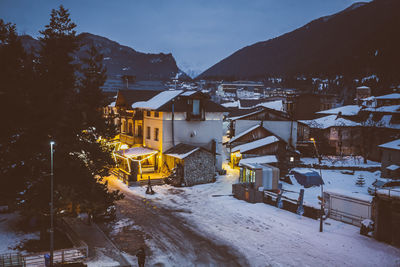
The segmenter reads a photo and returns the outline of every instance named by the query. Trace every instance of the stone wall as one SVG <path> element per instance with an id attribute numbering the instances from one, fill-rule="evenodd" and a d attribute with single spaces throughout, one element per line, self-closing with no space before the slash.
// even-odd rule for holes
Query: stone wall
<path id="1" fill-rule="evenodd" d="M 212 182 L 214 178 L 215 172 L 214 160 L 213 155 L 209 152 L 200 149 L 190 155 L 184 159 L 184 179 L 187 186 L 191 186 L 192 185 Z"/>

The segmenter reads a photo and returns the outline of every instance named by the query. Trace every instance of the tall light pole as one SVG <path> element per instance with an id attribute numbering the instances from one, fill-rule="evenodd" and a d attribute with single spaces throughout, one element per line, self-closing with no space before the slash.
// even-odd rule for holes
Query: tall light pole
<path id="1" fill-rule="evenodd" d="M 54 220 L 53 215 L 54 217 L 53 202 L 53 182 L 54 178 L 53 157 L 53 145 L 56 143 L 53 141 L 50 142 L 51 156 L 51 190 L 50 209 L 50 266 L 53 266 L 54 243 Z"/>
<path id="2" fill-rule="evenodd" d="M 324 205 L 323 187 L 323 184 L 321 184 L 321 197 L 320 202 L 321 200 L 320 215 L 320 227 L 319 231 L 322 232 L 323 232 L 323 223 Z M 319 162 L 320 166 L 319 170 L 320 172 L 321 180 L 322 178 L 321 163 L 320 156 L 318 152 L 318 151 L 314 137 L 309 139 L 313 142 Z"/>

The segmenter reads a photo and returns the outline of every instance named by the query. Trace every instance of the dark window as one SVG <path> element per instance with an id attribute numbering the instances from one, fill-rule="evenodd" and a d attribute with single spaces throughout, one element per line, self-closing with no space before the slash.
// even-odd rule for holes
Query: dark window
<path id="1" fill-rule="evenodd" d="M 136 134 L 137 136 L 142 137 L 143 133 L 142 132 L 142 125 L 138 125 L 138 130 L 137 128 L 138 132 Z"/>
<path id="2" fill-rule="evenodd" d="M 204 108 L 200 99 L 188 99 L 187 119 L 188 120 L 204 120 L 205 118 L 205 113 Z"/>
<path id="3" fill-rule="evenodd" d="M 151 128 L 149 127 L 147 127 L 147 137 L 145 138 L 150 139 L 151 137 Z"/>
<path id="4" fill-rule="evenodd" d="M 132 135 L 133 127 L 132 123 L 129 123 L 128 133 L 131 135 Z"/>
<path id="5" fill-rule="evenodd" d="M 196 99 L 193 100 L 192 110 L 192 114 L 195 116 L 201 115 L 200 114 L 200 100 Z"/>
<path id="6" fill-rule="evenodd" d="M 155 111 L 154 113 L 154 117 L 159 117 L 159 112 Z"/>
<path id="7" fill-rule="evenodd" d="M 151 116 L 151 111 L 147 111 L 146 115 L 149 117 Z"/>
<path id="8" fill-rule="evenodd" d="M 155 128 L 155 133 L 154 140 L 157 141 L 159 140 L 159 128 Z"/>

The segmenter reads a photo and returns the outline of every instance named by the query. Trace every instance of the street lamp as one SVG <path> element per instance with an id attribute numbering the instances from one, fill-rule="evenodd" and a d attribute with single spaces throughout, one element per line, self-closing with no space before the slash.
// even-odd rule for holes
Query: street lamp
<path id="1" fill-rule="evenodd" d="M 54 226 L 53 222 L 54 220 L 53 215 L 54 217 L 53 202 L 53 181 L 54 177 L 53 164 L 53 146 L 55 143 L 54 141 L 50 141 L 51 159 L 51 191 L 50 210 L 50 224 L 51 222 L 50 229 L 50 266 L 53 266 L 53 262 L 54 246 Z"/>
<path id="2" fill-rule="evenodd" d="M 324 205 L 323 187 L 323 182 L 321 185 L 321 197 L 320 202 L 321 200 L 320 215 L 320 232 L 323 232 L 323 223 Z M 321 161 L 316 144 L 314 137 L 309 139 L 313 142 L 319 162 L 320 165 L 319 168 L 321 178 L 323 181 L 322 177 L 321 162 Z"/>

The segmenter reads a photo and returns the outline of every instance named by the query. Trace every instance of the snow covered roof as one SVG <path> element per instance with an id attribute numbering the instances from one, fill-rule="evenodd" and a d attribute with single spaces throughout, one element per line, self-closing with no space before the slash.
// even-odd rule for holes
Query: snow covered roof
<path id="1" fill-rule="evenodd" d="M 372 107 L 363 109 L 366 111 L 374 112 L 389 113 L 400 113 L 400 105 L 392 105 L 390 106 L 383 106 L 376 108 L 372 108 Z"/>
<path id="2" fill-rule="evenodd" d="M 393 94 L 389 94 L 376 97 L 374 98 L 383 100 L 390 99 L 400 99 L 400 93 L 391 93 Z"/>
<path id="3" fill-rule="evenodd" d="M 393 171 L 400 169 L 400 166 L 398 165 L 392 164 L 394 165 L 389 165 L 391 166 L 386 167 L 386 169 Z"/>
<path id="4" fill-rule="evenodd" d="M 256 110 L 258 111 L 254 111 L 250 113 L 249 113 L 239 116 L 235 117 L 231 117 L 230 120 L 236 120 L 240 119 L 244 117 L 248 117 L 247 116 L 256 114 L 260 112 L 262 110 Z"/>
<path id="5" fill-rule="evenodd" d="M 317 112 L 317 114 L 322 114 L 337 115 L 340 111 L 342 115 L 347 116 L 353 116 L 358 114 L 362 107 L 357 105 L 348 105 L 344 106 L 327 110 L 325 110 Z"/>
<path id="6" fill-rule="evenodd" d="M 169 90 L 167 91 L 163 91 L 147 101 L 143 101 L 137 102 L 132 104 L 132 108 L 135 108 L 150 109 L 154 110 L 159 108 L 183 92 L 183 90 Z"/>
<path id="7" fill-rule="evenodd" d="M 108 105 L 110 107 L 115 107 L 116 102 L 115 101 L 113 102 Z"/>
<path id="8" fill-rule="evenodd" d="M 370 89 L 370 87 L 366 86 L 361 86 L 357 87 L 357 89 Z"/>
<path id="9" fill-rule="evenodd" d="M 239 138 L 256 129 L 259 127 L 260 127 L 260 125 L 256 125 L 252 127 L 247 130 L 246 130 L 242 132 L 237 135 L 236 135 L 229 140 L 228 143 L 232 143 L 233 142 Z"/>
<path id="10" fill-rule="evenodd" d="M 359 123 L 349 120 L 342 118 L 336 116 L 338 115 L 329 115 L 327 116 L 312 120 L 300 120 L 300 122 L 309 126 L 312 128 L 327 129 L 331 127 L 351 127 L 360 126 L 360 123 Z"/>
<path id="11" fill-rule="evenodd" d="M 165 156 L 166 155 L 180 159 L 183 159 L 187 157 L 201 148 L 199 147 L 181 143 L 171 148 L 164 152 Z"/>
<path id="12" fill-rule="evenodd" d="M 379 147 L 384 148 L 398 150 L 400 150 L 400 139 L 399 139 L 383 144 L 379 145 Z"/>
<path id="13" fill-rule="evenodd" d="M 271 101 L 258 104 L 257 106 L 260 106 L 276 110 L 281 111 L 283 111 L 283 101 L 281 100 L 277 100 L 275 101 Z"/>
<path id="14" fill-rule="evenodd" d="M 232 152 L 240 151 L 242 153 L 264 146 L 280 141 L 279 140 L 277 137 L 273 136 L 269 136 L 255 141 L 237 146 L 232 149 Z"/>
<path id="15" fill-rule="evenodd" d="M 158 152 L 157 150 L 149 149 L 151 148 L 141 147 L 135 147 L 131 148 L 117 151 L 118 152 L 115 152 L 122 156 L 130 158 L 147 155 L 152 154 L 154 154 Z"/>
<path id="16" fill-rule="evenodd" d="M 228 102 L 221 104 L 223 106 L 227 108 L 232 107 L 239 107 L 240 105 L 240 101 L 238 100 L 239 101 Z"/>
<path id="17" fill-rule="evenodd" d="M 196 93 L 198 91 L 187 91 L 181 94 L 183 96 L 190 96 Z"/>
<path id="18" fill-rule="evenodd" d="M 239 167 L 242 164 L 259 164 L 270 163 L 274 163 L 278 162 L 278 161 L 275 155 L 265 155 L 267 156 L 263 156 L 250 158 L 241 159 L 239 163 Z"/>

